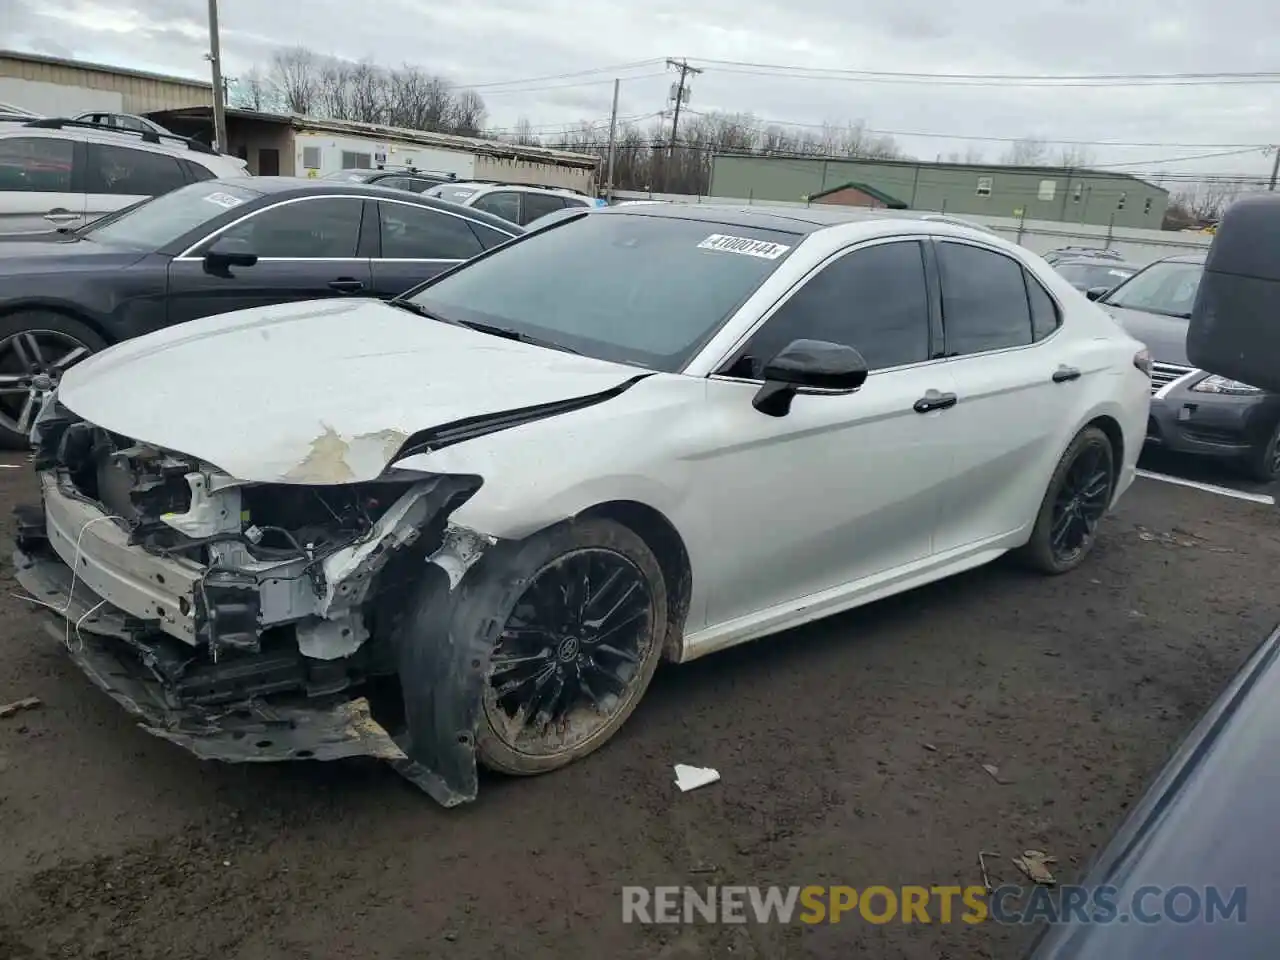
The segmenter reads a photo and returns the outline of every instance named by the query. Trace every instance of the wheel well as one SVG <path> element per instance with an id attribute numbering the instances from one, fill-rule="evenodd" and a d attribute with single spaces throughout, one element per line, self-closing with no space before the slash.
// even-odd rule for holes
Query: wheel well
<path id="1" fill-rule="evenodd" d="M 660 565 L 668 595 L 668 625 L 664 654 L 666 659 L 679 660 L 685 621 L 690 607 L 692 588 L 691 564 L 683 541 L 676 529 L 662 513 L 642 503 L 631 501 L 612 501 L 593 506 L 577 516 L 607 518 L 626 526 L 643 539 L 654 553 Z"/>
<path id="2" fill-rule="evenodd" d="M 1104 432 L 1111 444 L 1113 455 L 1113 484 L 1118 477 L 1123 464 L 1124 450 L 1124 441 L 1122 427 L 1112 416 L 1104 415 L 1096 418 L 1089 422 L 1086 427 L 1096 427 Z"/>
<path id="3" fill-rule="evenodd" d="M 112 345 L 117 342 L 116 338 L 110 335 L 100 324 L 90 317 L 82 313 L 61 305 L 35 304 L 19 304 L 0 310 L 0 317 L 6 317 L 18 314 L 40 312 L 56 314 L 83 324 L 95 332 L 107 345 Z"/>

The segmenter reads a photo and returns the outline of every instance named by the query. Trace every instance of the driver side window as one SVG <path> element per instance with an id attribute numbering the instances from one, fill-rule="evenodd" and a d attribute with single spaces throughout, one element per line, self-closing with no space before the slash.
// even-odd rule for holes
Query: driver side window
<path id="1" fill-rule="evenodd" d="M 363 201 L 358 199 L 324 197 L 291 202 L 284 202 L 255 214 L 224 231 L 221 236 L 246 242 L 261 259 L 353 259 L 357 256 Z"/>
<path id="2" fill-rule="evenodd" d="M 820 340 L 853 347 L 863 355 L 870 371 L 929 360 L 929 308 L 922 247 L 918 241 L 900 241 L 874 245 L 845 254 L 813 276 L 784 303 L 753 336 L 725 372 L 731 376 L 761 380 L 764 366 L 795 339 Z"/>

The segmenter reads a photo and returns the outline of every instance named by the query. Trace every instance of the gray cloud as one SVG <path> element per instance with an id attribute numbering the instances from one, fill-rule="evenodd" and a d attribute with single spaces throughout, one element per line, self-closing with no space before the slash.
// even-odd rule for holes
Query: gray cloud
<path id="1" fill-rule="evenodd" d="M 651 0 L 639 10 L 567 0 L 469 0 L 465 3 L 425 4 L 418 0 L 386 0 L 367 8 L 350 0 L 310 0 L 305 5 L 221 0 L 223 58 L 231 76 L 267 59 L 273 47 L 300 43 L 319 52 L 391 66 L 411 62 L 483 94 L 494 126 L 509 128 L 523 115 L 541 130 L 607 117 L 612 91 L 608 74 L 493 87 L 484 84 L 592 69 L 607 64 L 680 56 L 846 70 L 1004 74 L 1145 73 L 1273 70 L 1280 7 L 1265 0 L 1127 0 L 976 0 L 949 7 L 927 0 L 800 0 Z M 898 136 L 901 146 L 922 159 L 975 147 L 994 161 L 1005 145 L 962 138 L 1038 136 L 1046 139 L 1170 143 L 1259 143 L 1280 138 L 1276 85 L 1194 86 L 1089 89 L 948 86 L 752 75 L 710 65 L 694 82 L 691 109 L 753 112 L 757 117 L 808 124 L 861 120 L 876 130 L 956 134 L 960 139 Z M 3 44 L 181 74 L 205 75 L 205 0 L 0 0 L 6 9 Z M 660 64 L 624 70 L 620 111 L 626 116 L 661 111 L 672 77 Z M 1134 167 L 1148 172 L 1269 174 L 1270 158 L 1257 154 Z M 1097 163 L 1131 163 L 1215 152 L 1214 148 L 1092 147 Z"/>

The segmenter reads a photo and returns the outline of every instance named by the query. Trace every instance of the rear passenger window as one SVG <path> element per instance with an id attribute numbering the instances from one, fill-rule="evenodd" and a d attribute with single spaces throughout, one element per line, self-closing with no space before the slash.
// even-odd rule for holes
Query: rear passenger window
<path id="1" fill-rule="evenodd" d="M 825 267 L 784 303 L 750 340 L 745 352 L 736 359 L 729 370 L 730 375 L 759 380 L 765 365 L 795 339 L 810 339 L 851 346 L 860 351 L 872 371 L 921 361 L 929 358 L 929 321 L 928 298 L 921 248 L 917 240 L 880 244 L 853 251 Z"/>
<path id="2" fill-rule="evenodd" d="M 519 193 L 502 191 L 488 194 L 481 197 L 471 205 L 475 208 L 515 223 L 519 222 L 520 202 L 520 197 Z"/>
<path id="3" fill-rule="evenodd" d="M 482 253 L 481 244 L 462 218 L 407 204 L 379 202 L 383 259 L 429 259 L 464 260 Z"/>
<path id="4" fill-rule="evenodd" d="M 141 196 L 158 196 L 184 185 L 187 181 L 176 158 L 165 154 L 129 148 L 88 143 L 88 179 L 86 191 L 90 194 Z"/>
<path id="5" fill-rule="evenodd" d="M 15 137 L 0 139 L 0 192 L 37 192 L 66 193 L 72 191 L 72 177 L 74 146 L 73 141 L 56 138 Z"/>
<path id="6" fill-rule="evenodd" d="M 1054 332 L 1060 324 L 1060 317 L 1056 303 L 1040 283 L 1030 272 L 1024 271 L 1024 273 L 1031 313 L 1033 340 L 1038 342 Z"/>
<path id="7" fill-rule="evenodd" d="M 214 178 L 213 172 L 199 163 L 184 160 L 180 161 L 187 173 L 191 182 L 197 182 Z"/>
<path id="8" fill-rule="evenodd" d="M 486 250 L 512 239 L 511 235 L 471 220 L 469 225 Z"/>
<path id="9" fill-rule="evenodd" d="M 941 280 L 943 317 L 948 356 L 966 355 L 1025 345 L 1032 343 L 1032 327 L 1027 288 L 1021 265 L 1009 257 L 980 247 L 950 242 L 939 242 L 936 246 Z"/>
<path id="10" fill-rule="evenodd" d="M 561 197 L 549 194 L 525 193 L 524 198 L 524 208 L 521 223 L 527 224 L 544 215 L 559 210 L 564 209 L 565 203 Z"/>

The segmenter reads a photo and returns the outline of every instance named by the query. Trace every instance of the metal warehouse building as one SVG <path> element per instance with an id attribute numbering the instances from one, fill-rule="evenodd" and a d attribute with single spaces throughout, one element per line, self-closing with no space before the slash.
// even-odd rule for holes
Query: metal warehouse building
<path id="1" fill-rule="evenodd" d="M 42 55 L 0 50 L 0 100 L 33 112 L 50 116 L 73 116 L 91 111 L 142 114 L 152 111 L 210 104 L 212 100 L 212 83 Z"/>
<path id="2" fill-rule="evenodd" d="M 814 158 L 798 158 L 756 155 L 722 155 L 713 157 L 710 195 L 715 197 L 797 202 L 820 201 L 819 196 L 847 185 L 878 197 L 877 205 L 894 206 L 899 203 L 911 209 L 1103 225 L 1160 230 L 1170 194 L 1165 189 L 1129 175 L 1085 169 Z"/>
<path id="3" fill-rule="evenodd" d="M 475 138 L 348 121 L 324 119 L 240 109 L 226 109 L 227 135 L 231 151 L 247 161 L 252 174 L 315 177 L 350 168 L 417 169 L 451 173 L 459 177 L 562 186 L 593 193 L 599 161 L 596 156 Z M 174 132 L 212 142 L 212 107 L 192 107 L 183 109 L 151 111 L 148 116 Z"/>

